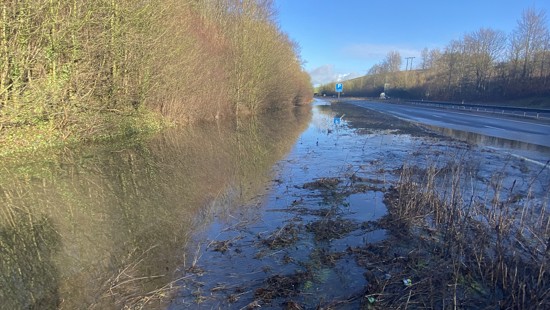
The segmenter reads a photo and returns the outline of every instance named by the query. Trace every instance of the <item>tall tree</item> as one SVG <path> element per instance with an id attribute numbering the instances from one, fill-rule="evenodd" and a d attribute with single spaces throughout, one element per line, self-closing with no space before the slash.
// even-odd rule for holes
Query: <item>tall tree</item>
<path id="1" fill-rule="evenodd" d="M 425 70 L 431 67 L 431 65 L 429 55 L 429 50 L 428 48 L 424 48 L 421 53 L 421 69 L 424 70 Z"/>
<path id="2" fill-rule="evenodd" d="M 400 71 L 401 68 L 402 60 L 400 53 L 397 51 L 390 51 L 386 56 L 385 61 L 384 59 L 384 64 L 387 69 L 388 72 L 396 72 Z"/>
<path id="3" fill-rule="evenodd" d="M 421 52 L 421 65 L 420 65 L 422 70 L 431 69 L 434 67 L 436 61 L 441 57 L 441 53 L 439 49 L 435 49 L 429 50 L 428 48 L 424 48 Z"/>
<path id="4" fill-rule="evenodd" d="M 545 45 L 549 32 L 546 20 L 546 12 L 543 10 L 536 11 L 531 8 L 524 11 L 521 18 L 518 22 L 516 27 L 511 36 L 510 56 L 513 67 L 514 73 L 519 74 L 521 78 L 531 77 L 535 69 L 536 55 L 545 50 Z"/>
<path id="5" fill-rule="evenodd" d="M 464 45 L 462 40 L 452 40 L 447 46 L 444 51 L 442 56 L 438 62 L 438 67 L 441 73 L 445 75 L 446 88 L 446 92 L 450 98 L 452 95 L 452 90 L 456 85 L 457 87 L 463 73 L 461 69 L 462 69 L 461 61 L 463 54 Z"/>
<path id="6" fill-rule="evenodd" d="M 471 70 L 477 91 L 482 93 L 486 88 L 486 84 L 491 75 L 496 62 L 503 54 L 506 42 L 506 36 L 503 32 L 494 30 L 487 28 L 483 28 L 470 34 L 465 35 L 464 40 L 467 65 Z"/>

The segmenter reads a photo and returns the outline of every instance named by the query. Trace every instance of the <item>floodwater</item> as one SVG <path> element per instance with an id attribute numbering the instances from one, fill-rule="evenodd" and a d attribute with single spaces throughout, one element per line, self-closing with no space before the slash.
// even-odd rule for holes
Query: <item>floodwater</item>
<path id="1" fill-rule="evenodd" d="M 196 240 L 196 265 L 189 269 L 191 276 L 180 283 L 181 287 L 168 308 L 233 309 L 272 308 L 303 309 L 322 308 L 349 309 L 368 308 L 363 297 L 369 285 L 363 259 L 354 250 L 367 245 L 375 245 L 389 237 L 389 232 L 376 223 L 388 213 L 384 200 L 384 192 L 398 181 L 400 169 L 405 165 L 425 166 L 429 165 L 444 166 L 450 161 L 465 162 L 468 169 L 475 174 L 476 195 L 487 194 L 481 186 L 501 172 L 504 186 L 500 195 L 518 191 L 526 195 L 528 191 L 536 191 L 539 195 L 538 205 L 549 206 L 547 189 L 550 182 L 550 174 L 547 169 L 540 173 L 540 162 L 530 161 L 509 155 L 511 150 L 498 150 L 454 140 L 405 122 L 379 114 L 371 120 L 368 110 L 345 104 L 329 104 L 318 100 L 313 109 L 313 117 L 308 129 L 302 133 L 289 155 L 275 165 L 275 176 L 266 194 L 232 211 L 230 216 L 219 219 Z M 546 156 L 538 153 L 534 157 Z"/>
<path id="2" fill-rule="evenodd" d="M 295 110 L 291 113 L 271 116 L 267 119 L 253 119 L 237 124 L 223 124 L 171 130 L 148 141 L 127 141 L 105 145 L 94 145 L 34 156 L 26 160 L 5 158 L 0 166 L 0 309 L 117 309 L 153 303 L 171 293 L 173 281 L 186 275 L 180 271 L 189 255 L 185 251 L 189 238 L 210 226 L 213 214 L 220 214 L 263 192 L 266 181 L 270 180 L 271 167 L 288 152 L 309 121 L 310 111 Z"/>
<path id="3" fill-rule="evenodd" d="M 393 234 L 378 223 L 389 213 L 383 196 L 399 179 L 404 166 L 445 166 L 451 160 L 467 163 L 473 181 L 471 190 L 477 196 L 488 195 L 485 185 L 498 174 L 502 186 L 492 194 L 501 198 L 512 193 L 531 197 L 534 204 L 548 209 L 550 174 L 543 161 L 550 154 L 542 152 L 514 156 L 515 150 L 474 145 L 448 138 L 403 121 L 354 106 L 316 100 L 311 114 L 302 111 L 228 126 L 206 126 L 168 132 L 149 141 L 69 150 L 27 163 L 3 164 L 0 173 L 0 259 L 0 298 L 8 308 L 117 309 L 121 308 L 202 309 L 261 307 L 294 309 L 324 307 L 351 309 L 364 307 L 365 288 L 369 285 L 364 263 L 358 256 L 359 248 L 384 242 Z"/>

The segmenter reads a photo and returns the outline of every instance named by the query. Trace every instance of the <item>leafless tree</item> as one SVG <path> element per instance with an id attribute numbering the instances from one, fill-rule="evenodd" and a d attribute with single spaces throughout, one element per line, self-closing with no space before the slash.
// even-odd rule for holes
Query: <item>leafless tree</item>
<path id="1" fill-rule="evenodd" d="M 441 53 L 439 49 L 435 49 L 429 50 L 428 48 L 424 48 L 421 53 L 421 67 L 423 70 L 432 69 L 434 66 L 436 61 L 441 57 Z"/>
<path id="2" fill-rule="evenodd" d="M 388 72 L 396 72 L 400 71 L 402 60 L 400 53 L 397 51 L 390 51 L 386 56 L 386 57 L 383 63 L 383 66 L 386 67 Z"/>
<path id="3" fill-rule="evenodd" d="M 544 10 L 536 11 L 532 8 L 524 11 L 520 20 L 519 20 L 516 28 L 511 35 L 509 52 L 510 56 L 510 60 L 513 66 L 513 74 L 522 78 L 531 77 L 535 69 L 537 58 L 536 56 L 541 54 L 544 50 L 549 34 L 546 18 L 546 13 Z"/>
<path id="4" fill-rule="evenodd" d="M 485 89 L 487 80 L 490 78 L 493 71 L 493 67 L 501 57 L 504 51 L 506 42 L 506 35 L 502 32 L 487 28 L 483 28 L 470 34 L 465 35 L 464 40 L 467 65 L 471 70 L 472 75 L 475 80 L 475 84 L 478 91 L 482 91 Z"/>

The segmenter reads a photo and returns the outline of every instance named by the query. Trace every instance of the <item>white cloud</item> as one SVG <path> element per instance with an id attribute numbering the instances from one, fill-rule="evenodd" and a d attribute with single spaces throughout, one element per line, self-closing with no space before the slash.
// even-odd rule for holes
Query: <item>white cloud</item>
<path id="1" fill-rule="evenodd" d="M 422 51 L 411 48 L 390 45 L 370 44 L 353 44 L 345 47 L 344 46 L 342 50 L 345 56 L 354 58 L 358 59 L 362 59 L 377 62 L 381 62 L 390 51 L 398 51 L 402 57 L 419 57 Z"/>
<path id="2" fill-rule="evenodd" d="M 334 71 L 334 65 L 324 65 L 316 68 L 309 71 L 312 81 L 313 84 L 316 85 L 324 84 L 335 80 L 337 77 L 336 73 Z"/>
<path id="3" fill-rule="evenodd" d="M 338 82 L 348 80 L 362 76 L 362 75 L 356 72 L 351 72 L 353 73 L 348 73 L 338 74 L 337 80 L 336 81 Z"/>
<path id="4" fill-rule="evenodd" d="M 309 71 L 312 81 L 313 85 L 317 86 L 325 84 L 332 82 L 338 82 L 351 79 L 357 77 L 361 76 L 361 74 L 355 72 L 349 73 L 338 72 L 332 64 L 328 64 L 316 68 Z"/>

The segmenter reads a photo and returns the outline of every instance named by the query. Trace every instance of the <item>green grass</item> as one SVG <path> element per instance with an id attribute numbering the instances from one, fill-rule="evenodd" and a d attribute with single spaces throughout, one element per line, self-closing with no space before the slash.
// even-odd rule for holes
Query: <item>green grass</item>
<path id="1" fill-rule="evenodd" d="M 99 116 L 86 115 L 68 125 L 61 128 L 59 125 L 53 122 L 42 122 L 37 124 L 14 127 L 2 128 L 0 132 L 0 157 L 25 155 L 34 153 L 45 150 L 89 141 L 94 142 L 102 142 L 114 140 L 124 137 L 137 137 L 144 136 L 161 131 L 164 128 L 170 125 L 168 122 L 151 112 L 143 110 L 130 115 L 119 115 L 111 113 L 107 113 Z"/>

